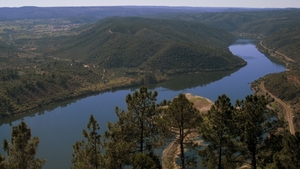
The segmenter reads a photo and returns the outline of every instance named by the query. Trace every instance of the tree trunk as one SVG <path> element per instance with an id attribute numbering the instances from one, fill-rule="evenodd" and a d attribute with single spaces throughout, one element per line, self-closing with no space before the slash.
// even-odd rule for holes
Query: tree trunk
<path id="1" fill-rule="evenodd" d="M 218 165 L 218 169 L 221 169 L 221 161 L 222 149 L 222 145 L 220 145 L 219 152 L 219 158 Z"/>
<path id="2" fill-rule="evenodd" d="M 182 169 L 185 169 L 185 161 L 184 148 L 184 144 L 183 146 L 184 140 L 183 133 L 183 129 L 180 129 L 180 146 L 181 156 L 180 154 L 181 159 Z"/>
<path id="3" fill-rule="evenodd" d="M 144 130 L 143 121 L 141 120 L 140 124 L 141 122 L 141 132 L 140 135 L 141 133 L 140 138 L 140 152 L 143 153 L 143 134 Z"/>
<path id="4" fill-rule="evenodd" d="M 256 169 L 256 154 L 255 149 L 254 152 L 253 150 L 251 154 L 252 158 L 251 156 L 252 159 L 251 160 L 252 168 L 255 169 Z"/>

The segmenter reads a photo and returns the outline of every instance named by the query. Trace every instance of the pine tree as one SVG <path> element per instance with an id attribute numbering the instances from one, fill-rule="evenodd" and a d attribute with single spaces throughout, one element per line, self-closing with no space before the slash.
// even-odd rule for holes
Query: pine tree
<path id="1" fill-rule="evenodd" d="M 11 143 L 10 143 L 5 139 L 3 143 L 3 147 L 4 151 L 6 151 L 8 159 L 8 168 L 13 169 L 41 169 L 46 160 L 44 159 L 35 159 L 35 156 L 37 152 L 37 148 L 39 143 L 39 138 L 34 136 L 31 140 L 31 129 L 27 127 L 26 123 L 25 122 L 21 122 L 18 126 L 14 126 L 12 132 L 12 134 Z"/>
<path id="2" fill-rule="evenodd" d="M 8 165 L 6 161 L 5 162 L 5 157 L 0 154 L 0 169 L 6 169 L 8 168 L 7 164 Z"/>
<path id="3" fill-rule="evenodd" d="M 149 91 L 146 87 L 142 87 L 137 91 L 132 94 L 128 94 L 126 98 L 127 107 L 127 111 L 121 110 L 117 107 L 116 112 L 119 120 L 115 123 L 109 123 L 108 126 L 109 130 L 105 134 L 106 141 L 105 145 L 105 149 L 107 161 L 111 168 L 121 168 L 125 165 L 131 165 L 138 164 L 138 159 L 142 160 L 146 156 L 151 158 L 155 162 L 157 157 L 156 155 L 153 155 L 153 149 L 159 145 L 159 139 L 158 130 L 154 120 L 158 115 L 156 100 L 158 93 Z M 156 163 L 158 166 L 155 166 L 159 168 L 159 165 Z"/>
<path id="4" fill-rule="evenodd" d="M 256 96 L 250 95 L 246 96 L 245 100 L 239 101 L 237 103 L 238 113 L 236 117 L 236 121 L 238 125 L 237 127 L 239 130 L 238 140 L 240 141 L 241 147 L 245 147 L 239 152 L 244 156 L 246 161 L 250 160 L 252 168 L 256 169 L 258 164 L 257 160 L 259 155 L 263 149 L 264 144 L 267 135 L 276 129 L 278 124 L 279 124 L 277 119 L 273 111 L 269 110 L 267 107 L 268 102 L 264 96 Z"/>
<path id="5" fill-rule="evenodd" d="M 132 127 L 134 127 L 137 136 L 139 136 L 139 148 L 138 152 L 142 153 L 146 150 L 147 151 L 152 151 L 153 144 L 156 142 L 152 139 L 156 139 L 156 126 L 154 122 L 153 121 L 154 117 L 157 116 L 156 105 L 156 98 L 158 94 L 157 92 L 153 92 L 149 91 L 146 87 L 141 87 L 140 90 L 135 92 L 131 95 L 127 95 L 126 100 L 128 112 L 131 113 L 132 117 Z"/>
<path id="6" fill-rule="evenodd" d="M 206 119 L 203 123 L 200 128 L 200 132 L 204 141 L 208 143 L 208 146 L 204 146 L 199 152 L 199 154 L 202 158 L 203 165 L 209 168 L 216 168 L 220 169 L 225 168 L 235 168 L 234 159 L 235 158 L 233 154 L 237 151 L 233 149 L 235 147 L 233 141 L 235 136 L 234 135 L 233 115 L 234 109 L 229 98 L 225 95 L 223 95 L 218 97 L 214 104 L 204 117 Z"/>
<path id="7" fill-rule="evenodd" d="M 103 164 L 102 153 L 101 155 L 102 148 L 101 135 L 97 133 L 100 129 L 100 127 L 96 119 L 91 114 L 89 121 L 87 125 L 88 131 L 84 130 L 83 131 L 83 136 L 87 141 L 83 140 L 79 142 L 76 142 L 73 146 L 73 155 L 72 162 L 74 166 L 70 168 L 75 169 L 100 169 Z"/>
<path id="8" fill-rule="evenodd" d="M 124 167 L 123 166 L 131 163 L 133 157 L 136 152 L 136 147 L 137 142 L 135 132 L 133 132 L 132 124 L 132 117 L 131 113 L 126 112 L 123 110 L 119 111 L 118 107 L 117 109 L 116 107 L 116 114 L 118 118 L 118 122 L 114 123 L 109 122 L 107 126 L 108 126 L 108 130 L 105 133 L 105 141 L 104 145 L 105 151 L 105 156 L 107 167 L 108 168 L 116 169 L 120 169 Z"/>
<path id="9" fill-rule="evenodd" d="M 163 117 L 168 125 L 172 133 L 175 129 L 176 136 L 178 132 L 178 140 L 180 147 L 180 164 L 183 169 L 187 167 L 186 161 L 187 157 L 185 155 L 185 148 L 184 144 L 191 140 L 188 139 L 188 135 L 195 131 L 196 127 L 201 121 L 202 120 L 199 111 L 194 107 L 193 103 L 189 102 L 184 94 L 179 94 L 179 96 L 173 99 L 168 108 L 166 114 L 163 114 Z"/>
<path id="10" fill-rule="evenodd" d="M 299 169 L 300 167 L 300 160 L 299 162 L 300 156 L 300 133 L 298 132 L 295 133 L 295 135 L 292 135 L 289 131 L 285 133 L 282 138 L 282 149 L 278 152 L 273 155 L 274 162 L 268 166 L 268 168 L 273 169 L 289 168 L 290 169 Z"/>

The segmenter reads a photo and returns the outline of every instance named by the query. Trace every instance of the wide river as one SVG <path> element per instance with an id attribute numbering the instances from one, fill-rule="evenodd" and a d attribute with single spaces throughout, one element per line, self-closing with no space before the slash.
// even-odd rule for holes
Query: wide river
<path id="1" fill-rule="evenodd" d="M 126 90 L 120 90 L 113 92 L 109 92 L 80 99 L 75 101 L 71 101 L 53 106 L 41 111 L 24 116 L 17 119 L 11 119 L 0 126 L 0 144 L 6 137 L 10 142 L 10 137 L 12 126 L 18 125 L 23 119 L 32 130 L 32 136 L 36 136 L 40 138 L 40 143 L 38 149 L 38 158 L 45 158 L 47 161 L 43 168 L 48 169 L 65 169 L 70 168 L 72 155 L 72 146 L 75 142 L 83 139 L 81 130 L 85 129 L 90 115 L 93 114 L 100 124 L 102 132 L 106 130 L 106 124 L 109 120 L 113 122 L 117 120 L 114 110 L 115 106 L 126 108 L 125 98 L 127 94 L 132 93 L 134 89 L 128 89 Z M 238 99 L 244 99 L 246 95 L 253 94 L 253 92 L 250 88 L 250 83 L 266 74 L 285 71 L 285 66 L 271 61 L 264 55 L 257 50 L 255 46 L 255 41 L 247 39 L 239 39 L 232 45 L 229 48 L 232 53 L 242 58 L 247 62 L 246 66 L 238 70 L 221 72 L 208 73 L 184 75 L 173 77 L 167 82 L 153 86 L 149 86 L 151 90 L 158 90 L 158 103 L 164 99 L 170 100 L 181 93 L 190 93 L 208 98 L 214 102 L 219 95 L 225 94 L 230 97 L 233 103 Z M 5 152 L 0 147 L 0 152 L 3 156 Z"/>

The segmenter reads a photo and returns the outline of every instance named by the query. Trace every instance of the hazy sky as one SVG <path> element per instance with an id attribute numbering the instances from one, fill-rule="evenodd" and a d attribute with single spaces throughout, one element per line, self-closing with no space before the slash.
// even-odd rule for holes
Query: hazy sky
<path id="1" fill-rule="evenodd" d="M 245 7 L 274 8 L 272 7 L 281 8 L 292 7 L 296 8 L 300 8 L 300 0 L 0 0 L 0 7 L 10 7 L 33 6 L 47 7 L 54 6 L 113 6 L 132 5 L 143 6 L 141 5 L 162 6 L 184 6 L 207 7 Z"/>

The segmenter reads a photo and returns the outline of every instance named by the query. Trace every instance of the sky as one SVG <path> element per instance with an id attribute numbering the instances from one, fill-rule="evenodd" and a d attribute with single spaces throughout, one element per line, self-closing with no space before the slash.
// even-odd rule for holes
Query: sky
<path id="1" fill-rule="evenodd" d="M 295 8 L 300 8 L 300 0 L 0 0 L 0 7 L 11 7 L 34 6 L 42 7 L 71 6 L 132 6 L 130 5 L 139 6 L 182 6 L 203 7 L 230 7 L 263 8 L 286 8 L 290 7 Z"/>

